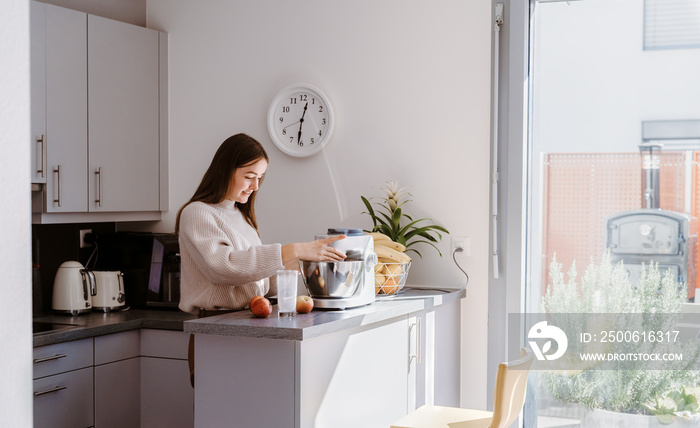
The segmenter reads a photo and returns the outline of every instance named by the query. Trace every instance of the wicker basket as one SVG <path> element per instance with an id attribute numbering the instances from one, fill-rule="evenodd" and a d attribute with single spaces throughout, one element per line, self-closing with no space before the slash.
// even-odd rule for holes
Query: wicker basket
<path id="1" fill-rule="evenodd" d="M 375 293 L 378 294 L 388 295 L 395 294 L 401 290 L 405 285 L 411 263 L 378 263 L 375 267 Z"/>

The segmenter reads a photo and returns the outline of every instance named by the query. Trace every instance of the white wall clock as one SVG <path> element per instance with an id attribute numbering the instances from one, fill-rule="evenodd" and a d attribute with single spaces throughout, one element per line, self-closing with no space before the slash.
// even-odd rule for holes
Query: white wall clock
<path id="1" fill-rule="evenodd" d="M 323 92 L 314 86 L 303 83 L 297 83 L 282 89 L 273 100 L 268 111 L 268 130 L 273 141 L 281 151 L 292 156 L 303 157 L 312 155 L 320 151 L 327 143 L 332 134 L 334 126 L 333 110 L 329 100 Z"/>

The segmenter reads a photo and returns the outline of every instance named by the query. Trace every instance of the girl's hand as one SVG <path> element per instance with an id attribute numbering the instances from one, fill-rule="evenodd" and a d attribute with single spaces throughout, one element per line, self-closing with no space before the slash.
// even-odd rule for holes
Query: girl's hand
<path id="1" fill-rule="evenodd" d="M 336 235 L 328 238 L 302 243 L 289 244 L 282 246 L 282 260 L 285 265 L 290 261 L 296 260 L 319 261 L 343 261 L 346 257 L 345 253 L 329 244 L 347 237 L 344 235 Z"/>

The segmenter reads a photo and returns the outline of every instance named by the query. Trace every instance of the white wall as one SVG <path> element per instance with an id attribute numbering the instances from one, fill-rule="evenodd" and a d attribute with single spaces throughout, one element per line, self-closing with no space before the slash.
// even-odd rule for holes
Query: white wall
<path id="1" fill-rule="evenodd" d="M 484 408 L 486 401 L 486 329 L 487 313 L 489 203 L 490 61 L 490 2 L 485 0 L 442 0 L 429 2 L 416 0 L 348 1 L 299 0 L 294 2 L 201 0 L 148 0 L 148 26 L 169 33 L 170 165 L 170 210 L 152 230 L 172 231 L 177 209 L 191 196 L 219 143 L 236 132 L 247 132 L 263 143 L 272 160 L 258 199 L 258 219 L 263 242 L 311 241 L 313 235 L 335 226 L 370 227 L 359 196 L 377 196 L 384 180 L 397 180 L 409 187 L 415 201 L 406 207 L 414 217 L 430 217 L 456 235 L 471 238 L 470 254 L 458 257 L 472 278 L 465 307 L 464 404 Z M 330 97 L 338 122 L 332 139 L 321 154 L 305 159 L 290 158 L 275 148 L 266 131 L 267 108 L 278 90 L 299 80 L 317 85 Z M 465 278 L 451 259 L 448 240 L 442 245 L 443 259 L 426 248 L 423 259 L 413 263 L 409 283 L 439 286 L 462 286 Z"/>
<path id="2" fill-rule="evenodd" d="M 0 245 L 0 300 L 2 307 L 0 314 L 0 338 L 3 350 L 0 356 L 0 427 L 30 427 L 32 423 L 32 408 L 31 275 L 30 182 L 29 81 L 29 0 L 5 0 L 0 3 L 0 94 L 0 183 Z"/>

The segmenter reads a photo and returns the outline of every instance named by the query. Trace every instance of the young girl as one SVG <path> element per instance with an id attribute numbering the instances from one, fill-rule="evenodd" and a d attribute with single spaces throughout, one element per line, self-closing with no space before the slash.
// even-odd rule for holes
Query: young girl
<path id="1" fill-rule="evenodd" d="M 253 296 L 271 294 L 276 291 L 269 281 L 279 269 L 289 268 L 298 269 L 298 260 L 323 261 L 336 261 L 345 259 L 345 253 L 329 245 L 344 236 L 335 236 L 325 239 L 302 243 L 263 245 L 259 237 L 255 212 L 255 198 L 269 162 L 268 156 L 260 143 L 248 135 L 238 134 L 225 140 L 220 146 L 194 195 L 177 213 L 175 230 L 179 237 L 181 260 L 181 296 L 179 307 L 182 311 L 201 315 L 207 312 L 227 309 L 232 310 L 245 308 Z"/>

